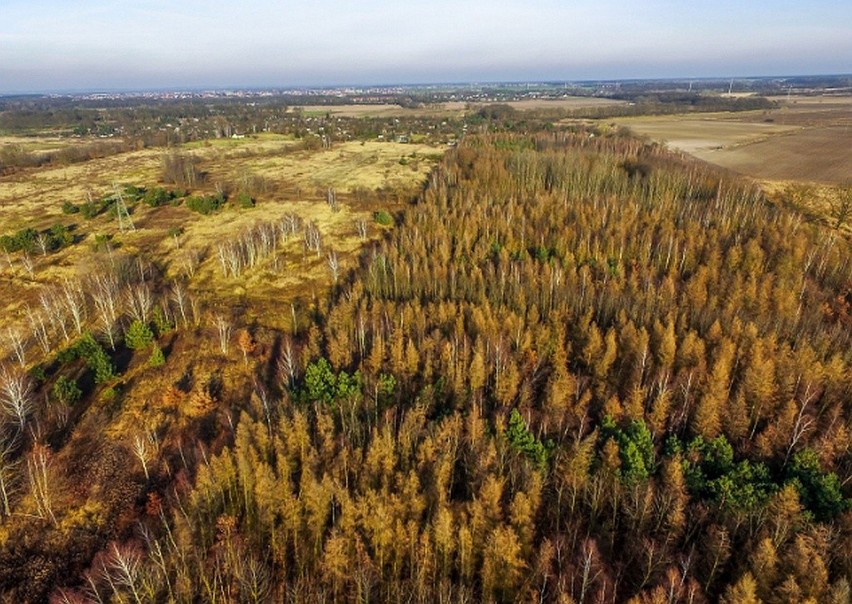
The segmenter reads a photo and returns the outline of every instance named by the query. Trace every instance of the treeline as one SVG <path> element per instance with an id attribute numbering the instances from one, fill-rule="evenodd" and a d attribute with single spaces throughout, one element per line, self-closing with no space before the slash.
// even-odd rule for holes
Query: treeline
<path id="1" fill-rule="evenodd" d="M 849 243 L 764 202 L 761 191 L 701 165 L 678 161 L 654 144 L 582 131 L 550 134 L 471 136 L 432 175 L 419 203 L 408 210 L 390 238 L 367 254 L 355 275 L 340 280 L 330 305 L 297 333 L 272 347 L 229 445 L 215 454 L 202 445 L 186 455 L 199 464 L 195 481 L 160 493 L 133 538 L 117 542 L 95 560 L 84 579 L 55 592 L 56 601 L 374 601 L 733 602 L 848 602 L 852 569 L 852 521 L 847 486 L 850 475 L 850 321 L 847 309 L 852 278 Z"/>

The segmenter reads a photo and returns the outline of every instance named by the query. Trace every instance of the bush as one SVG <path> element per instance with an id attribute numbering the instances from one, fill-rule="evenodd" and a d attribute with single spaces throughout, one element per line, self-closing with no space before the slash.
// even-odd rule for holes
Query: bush
<path id="1" fill-rule="evenodd" d="M 90 219 L 95 217 L 100 214 L 101 210 L 100 205 L 93 202 L 86 202 L 80 206 L 81 213 L 86 219 Z"/>
<path id="2" fill-rule="evenodd" d="M 100 384 L 110 380 L 114 377 L 114 369 L 110 358 L 100 345 L 90 333 L 86 333 L 74 347 L 74 353 L 79 357 L 84 359 L 89 369 L 95 372 L 95 383 Z"/>
<path id="3" fill-rule="evenodd" d="M 217 211 L 223 207 L 226 201 L 223 195 L 218 194 L 216 195 L 195 196 L 187 198 L 185 203 L 188 208 L 203 215 L 208 215 Z"/>
<path id="4" fill-rule="evenodd" d="M 374 213 L 374 218 L 375 222 L 383 226 L 391 226 L 394 222 L 393 218 L 386 210 L 380 210 Z"/>
<path id="5" fill-rule="evenodd" d="M 142 201 L 150 207 L 158 207 L 167 204 L 175 197 L 174 193 L 161 187 L 155 187 L 145 192 Z"/>
<path id="6" fill-rule="evenodd" d="M 148 361 L 148 365 L 155 368 L 161 366 L 165 364 L 165 357 L 163 352 L 159 346 L 155 346 L 150 357 Z"/>
<path id="7" fill-rule="evenodd" d="M 78 401 L 82 396 L 82 392 L 75 381 L 64 376 L 60 376 L 55 383 L 51 391 L 52 395 L 56 401 L 63 405 L 72 405 Z"/>
<path id="8" fill-rule="evenodd" d="M 108 249 L 113 238 L 111 234 L 95 234 L 93 247 L 95 251 L 104 251 Z"/>
<path id="9" fill-rule="evenodd" d="M 123 188 L 123 193 L 125 197 L 125 201 L 129 203 L 135 202 L 143 198 L 146 194 L 146 188 L 134 185 L 125 185 Z"/>
<path id="10" fill-rule="evenodd" d="M 98 216 L 115 206 L 115 200 L 111 197 L 106 197 L 100 200 L 88 201 L 80 206 L 81 213 L 85 218 L 90 219 Z"/>
<path id="11" fill-rule="evenodd" d="M 236 200 L 237 205 L 241 208 L 251 208 L 255 207 L 256 201 L 251 196 L 246 193 L 241 193 L 237 195 Z"/>
<path id="12" fill-rule="evenodd" d="M 79 206 L 69 201 L 65 201 L 62 206 L 62 213 L 69 215 L 78 213 L 80 210 Z"/>
<path id="13" fill-rule="evenodd" d="M 134 320 L 125 333 L 125 343 L 127 347 L 133 350 L 138 350 L 146 348 L 152 343 L 154 338 L 153 333 L 149 327 L 144 323 L 138 320 Z"/>
<path id="14" fill-rule="evenodd" d="M 161 308 L 159 306 L 154 308 L 152 320 L 157 337 L 169 332 L 174 329 L 174 325 L 170 322 L 168 318 Z"/>
<path id="15" fill-rule="evenodd" d="M 18 230 L 14 235 L 5 235 L 0 238 L 0 247 L 10 253 L 20 251 L 28 253 L 35 251 L 38 234 L 37 230 L 30 228 Z"/>
<path id="16" fill-rule="evenodd" d="M 48 232 L 49 249 L 53 251 L 58 250 L 73 243 L 73 237 L 68 227 L 62 224 L 55 224 Z"/>

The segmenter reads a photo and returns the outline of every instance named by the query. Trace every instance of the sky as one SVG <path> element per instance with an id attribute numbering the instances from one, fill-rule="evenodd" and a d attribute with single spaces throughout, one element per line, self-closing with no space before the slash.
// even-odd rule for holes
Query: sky
<path id="1" fill-rule="evenodd" d="M 0 94 L 31 92 L 355 85 L 509 81 L 571 81 L 592 79 L 736 77 L 851 73 L 852 69 L 852 0 L 723 0 L 696 2 L 688 0 L 429 0 L 311 0 L 298 2 L 265 0 L 0 0 Z"/>

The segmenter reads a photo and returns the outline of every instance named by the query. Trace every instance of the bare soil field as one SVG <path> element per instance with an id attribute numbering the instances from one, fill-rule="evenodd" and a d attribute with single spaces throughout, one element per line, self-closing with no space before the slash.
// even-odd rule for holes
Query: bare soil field
<path id="1" fill-rule="evenodd" d="M 603 98 L 578 96 L 568 96 L 558 99 L 530 99 L 518 101 L 512 101 L 504 103 L 518 110 L 564 109 L 574 109 L 604 107 L 626 105 L 627 101 Z"/>
<path id="2" fill-rule="evenodd" d="M 414 108 L 408 108 L 393 104 L 321 105 L 307 105 L 298 107 L 305 115 L 333 115 L 343 117 L 375 117 L 379 118 L 398 117 L 436 116 L 461 117 L 465 109 L 465 103 L 446 103 Z"/>
<path id="3" fill-rule="evenodd" d="M 841 183 L 852 178 L 852 131 L 836 127 L 808 128 L 750 143 L 695 153 L 696 157 L 759 179 L 776 180 L 796 180 L 826 183 Z"/>
<path id="4" fill-rule="evenodd" d="M 707 114 L 700 117 L 692 116 L 655 116 L 617 119 L 614 123 L 620 126 L 627 126 L 636 133 L 667 144 L 671 147 L 698 156 L 703 153 L 762 141 L 772 136 L 793 131 L 796 127 L 758 121 L 742 121 L 729 118 L 729 114 Z"/>
<path id="5" fill-rule="evenodd" d="M 637 133 L 662 142 L 709 162 L 758 179 L 769 180 L 797 180 L 831 184 L 841 183 L 852 178 L 852 97 L 785 97 L 780 99 L 778 109 L 738 113 L 718 113 L 702 115 L 626 118 L 614 120 L 614 124 L 629 127 Z"/>
<path id="6" fill-rule="evenodd" d="M 392 104 L 372 104 L 331 106 L 317 105 L 307 105 L 298 107 L 303 113 L 313 115 L 337 115 L 343 117 L 405 117 L 428 116 L 449 116 L 462 117 L 467 109 L 468 103 L 456 101 L 415 108 L 406 108 Z M 499 103 L 472 103 L 478 105 L 506 104 L 519 111 L 551 109 L 576 109 L 623 105 L 626 101 L 601 98 L 576 96 L 568 96 L 558 99 L 532 99 Z"/>

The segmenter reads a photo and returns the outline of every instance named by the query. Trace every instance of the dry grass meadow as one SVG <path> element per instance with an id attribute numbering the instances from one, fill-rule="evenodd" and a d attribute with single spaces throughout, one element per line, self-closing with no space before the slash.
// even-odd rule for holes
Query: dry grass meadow
<path id="1" fill-rule="evenodd" d="M 344 271 L 353 265 L 359 249 L 386 229 L 373 220 L 373 212 L 382 209 L 392 212 L 420 186 L 444 149 L 425 145 L 385 142 L 341 143 L 326 149 L 306 150 L 289 138 L 270 134 L 242 139 L 222 139 L 187 145 L 180 152 L 194 156 L 206 177 L 192 194 L 213 193 L 218 185 L 236 192 L 246 180 L 263 183 L 254 208 L 239 208 L 231 204 L 206 217 L 181 205 L 152 208 L 138 202 L 131 215 L 135 230 L 120 232 L 116 218 L 106 213 L 90 219 L 62 213 L 62 202 L 80 203 L 112 193 L 115 183 L 150 187 L 161 186 L 163 148 L 136 151 L 65 166 L 25 169 L 0 178 L 0 235 L 30 227 L 42 230 L 59 223 L 72 227 L 77 243 L 51 254 L 31 256 L 32 270 L 28 269 L 20 253 L 0 255 L 0 312 L 4 326 L 23 325 L 26 306 L 39 307 L 39 292 L 68 278 L 83 278 L 112 254 L 143 256 L 161 266 L 169 279 L 192 272 L 188 288 L 220 308 L 238 307 L 253 315 L 252 319 L 270 327 L 291 326 L 288 302 L 298 297 L 312 298 L 330 286 L 327 252 L 334 250 Z M 254 225 L 279 221 L 286 213 L 316 224 L 322 234 L 323 250 L 319 256 L 306 252 L 301 232 L 279 247 L 277 253 L 236 277 L 225 277 L 217 259 L 217 244 L 233 240 Z M 336 191 L 340 209 L 333 212 L 325 201 L 328 187 Z M 95 236 L 111 237 L 109 252 L 95 250 Z M 39 140 L 30 146 L 61 145 L 63 139 Z M 357 222 L 367 223 L 367 239 L 358 232 Z M 4 138 L 0 144 L 21 144 Z M 286 315 L 276 308 L 288 307 Z"/>

